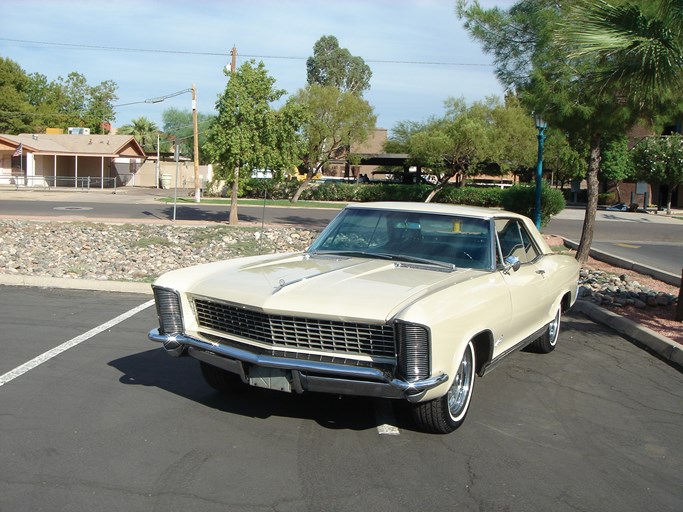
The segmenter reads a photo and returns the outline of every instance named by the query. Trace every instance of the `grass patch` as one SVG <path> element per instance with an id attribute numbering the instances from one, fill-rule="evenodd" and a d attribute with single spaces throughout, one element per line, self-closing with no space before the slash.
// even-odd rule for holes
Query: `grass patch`
<path id="1" fill-rule="evenodd" d="M 171 245 L 170 241 L 164 238 L 156 236 L 152 236 L 141 238 L 134 242 L 133 246 L 137 248 L 145 248 L 154 245 L 166 246 Z"/>

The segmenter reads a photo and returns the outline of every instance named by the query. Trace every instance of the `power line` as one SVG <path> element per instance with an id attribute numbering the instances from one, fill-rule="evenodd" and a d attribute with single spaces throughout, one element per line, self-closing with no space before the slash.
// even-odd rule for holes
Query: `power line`
<path id="1" fill-rule="evenodd" d="M 0 38 L 0 41 L 50 46 L 57 46 L 66 48 L 83 49 L 102 51 L 127 52 L 154 53 L 182 55 L 209 56 L 214 56 L 227 57 L 229 52 L 206 52 L 160 49 L 116 47 L 97 45 L 91 45 L 55 42 L 28 40 L 4 38 Z M 428 61 L 374 60 L 368 59 L 364 59 L 366 63 L 377 63 L 407 65 L 421 65 L 483 67 L 493 67 L 489 64 Z M 244 58 L 265 59 L 294 60 L 307 60 L 307 57 L 268 55 L 244 54 L 239 54 L 239 56 Z"/>
<path id="2" fill-rule="evenodd" d="M 112 105 L 113 108 L 132 105 L 137 104 L 141 104 L 143 103 L 150 104 L 162 102 L 167 99 L 189 92 L 191 92 L 192 88 L 188 88 L 183 90 L 172 93 L 154 98 L 147 99 L 140 101 L 132 102 L 121 104 Z"/>

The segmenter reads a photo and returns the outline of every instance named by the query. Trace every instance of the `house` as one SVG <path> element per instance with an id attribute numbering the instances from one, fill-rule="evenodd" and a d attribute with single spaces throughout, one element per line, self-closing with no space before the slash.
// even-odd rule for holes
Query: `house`
<path id="1" fill-rule="evenodd" d="M 145 153 L 132 135 L 48 134 L 26 134 L 14 135 L 0 134 L 0 184 L 33 187 L 39 187 L 110 188 L 135 183 L 135 175 L 146 159 Z"/>

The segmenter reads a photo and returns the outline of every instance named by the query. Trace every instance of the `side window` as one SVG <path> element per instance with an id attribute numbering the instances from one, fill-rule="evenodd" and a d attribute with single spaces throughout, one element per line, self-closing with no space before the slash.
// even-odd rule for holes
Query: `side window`
<path id="1" fill-rule="evenodd" d="M 499 245 L 503 260 L 509 256 L 513 256 L 518 257 L 521 263 L 527 263 L 532 261 L 540 255 L 540 253 L 532 241 L 531 237 L 524 226 L 520 221 L 513 219 L 498 219 L 495 222 Z"/>

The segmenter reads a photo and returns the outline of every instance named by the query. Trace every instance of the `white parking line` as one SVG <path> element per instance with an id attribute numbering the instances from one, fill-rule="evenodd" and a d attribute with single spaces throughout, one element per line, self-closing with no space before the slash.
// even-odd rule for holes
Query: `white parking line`
<path id="1" fill-rule="evenodd" d="M 16 368 L 0 376 L 0 387 L 52 358 L 73 347 L 89 339 L 146 309 L 154 304 L 154 300 L 150 300 L 133 309 L 118 316 L 109 321 L 94 328 L 44 353 Z"/>
<path id="2" fill-rule="evenodd" d="M 379 424 L 376 429 L 380 435 L 400 435 L 400 430 L 394 425 L 396 422 L 392 407 L 388 400 L 379 399 L 375 401 L 375 414 Z"/>

